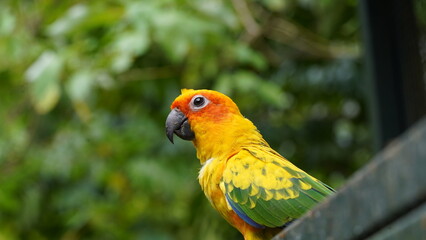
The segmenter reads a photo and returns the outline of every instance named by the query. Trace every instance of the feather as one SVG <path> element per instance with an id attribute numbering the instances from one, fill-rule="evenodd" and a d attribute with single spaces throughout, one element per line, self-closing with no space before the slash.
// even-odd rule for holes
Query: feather
<path id="1" fill-rule="evenodd" d="M 274 227 L 280 227 L 302 215 L 320 201 L 332 193 L 330 188 L 296 167 L 284 158 L 273 151 L 265 151 L 261 148 L 270 148 L 266 146 L 247 147 L 229 159 L 221 181 L 226 183 L 228 182 L 232 183 L 232 187 L 226 187 L 224 193 L 230 205 L 239 216 L 250 225 L 254 226 L 253 222 L 261 226 Z M 228 171 L 233 172 L 238 171 L 238 174 L 229 174 Z"/>

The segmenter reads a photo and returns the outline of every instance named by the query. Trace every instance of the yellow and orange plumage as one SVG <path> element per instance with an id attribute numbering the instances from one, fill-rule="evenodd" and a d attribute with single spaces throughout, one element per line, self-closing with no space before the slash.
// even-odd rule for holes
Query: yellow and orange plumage
<path id="1" fill-rule="evenodd" d="M 331 188 L 306 173 L 294 165 L 271 148 L 251 121 L 242 116 L 236 104 L 227 96 L 218 92 L 210 90 L 197 90 L 183 89 L 182 94 L 175 99 L 171 106 L 172 111 L 169 115 L 166 122 L 166 131 L 169 138 L 173 142 L 173 133 L 186 140 L 192 140 L 197 151 L 197 155 L 202 166 L 199 173 L 199 182 L 206 196 L 214 207 L 226 220 L 243 234 L 245 240 L 256 240 L 269 239 L 281 230 L 286 224 L 302 215 L 333 192 Z"/>

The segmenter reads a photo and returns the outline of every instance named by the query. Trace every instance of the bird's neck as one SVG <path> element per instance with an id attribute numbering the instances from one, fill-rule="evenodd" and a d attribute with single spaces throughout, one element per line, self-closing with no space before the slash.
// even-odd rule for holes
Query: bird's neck
<path id="1" fill-rule="evenodd" d="M 247 119 L 242 116 L 236 116 L 225 121 L 217 122 L 203 125 L 195 129 L 196 137 L 193 142 L 197 150 L 197 156 L 203 165 L 208 159 L 226 159 L 240 151 L 245 146 L 252 145 L 250 144 L 265 142 L 257 129 L 250 120 Z"/>

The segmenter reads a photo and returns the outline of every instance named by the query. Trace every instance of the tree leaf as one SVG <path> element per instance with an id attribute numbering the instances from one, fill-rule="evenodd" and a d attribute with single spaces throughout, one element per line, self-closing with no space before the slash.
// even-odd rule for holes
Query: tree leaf
<path id="1" fill-rule="evenodd" d="M 93 72 L 92 72 L 88 70 L 81 70 L 72 75 L 72 76 L 69 80 L 66 86 L 66 90 L 68 94 L 73 101 L 86 101 L 89 96 L 93 86 L 94 76 Z"/>
<path id="2" fill-rule="evenodd" d="M 63 61 L 60 56 L 56 53 L 47 49 L 27 70 L 25 74 L 26 79 L 30 82 L 30 90 L 32 101 L 37 112 L 43 114 L 49 112 L 57 103 L 59 99 L 60 95 L 59 78 L 62 71 L 63 65 Z"/>
<path id="3" fill-rule="evenodd" d="M 112 51 L 114 52 L 115 56 L 112 61 L 112 65 L 111 66 L 114 72 L 118 73 L 127 70 L 131 65 L 135 56 L 141 55 L 149 48 L 150 41 L 147 29 L 139 26 L 136 31 L 130 31 L 122 34 L 113 42 L 112 47 Z"/>
<path id="4" fill-rule="evenodd" d="M 86 5 L 82 4 L 77 4 L 68 10 L 66 15 L 52 23 L 47 29 L 47 33 L 52 36 L 57 36 L 64 35 L 71 31 L 76 26 L 86 17 L 88 13 L 88 9 Z"/>

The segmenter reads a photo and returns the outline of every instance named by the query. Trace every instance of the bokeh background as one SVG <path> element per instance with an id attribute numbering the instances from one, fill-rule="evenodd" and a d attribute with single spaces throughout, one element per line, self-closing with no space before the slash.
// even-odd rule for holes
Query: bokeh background
<path id="1" fill-rule="evenodd" d="M 2 0 L 0 7 L 0 239 L 147 239 L 158 240 L 181 239 L 241 239 L 239 233 L 228 225 L 211 207 L 201 191 L 196 178 L 200 167 L 191 143 L 176 139 L 174 146 L 165 137 L 164 123 L 171 103 L 183 88 L 206 88 L 218 90 L 233 97 L 244 115 L 253 121 L 273 148 L 302 168 L 335 188 L 339 188 L 352 173 L 361 167 L 373 156 L 372 136 L 369 125 L 368 102 L 363 74 L 363 54 L 357 0 L 228 0 L 92 0 L 88 1 L 52 0 Z M 415 4 L 419 24 L 424 30 L 426 25 L 426 2 L 417 0 Z"/>

